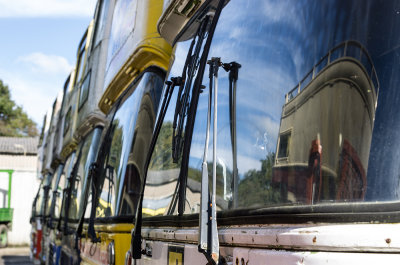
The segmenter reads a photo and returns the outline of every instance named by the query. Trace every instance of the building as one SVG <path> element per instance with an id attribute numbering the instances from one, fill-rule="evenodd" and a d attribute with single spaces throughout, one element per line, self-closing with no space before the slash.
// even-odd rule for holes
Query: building
<path id="1" fill-rule="evenodd" d="M 0 169 L 5 170 L 13 170 L 11 189 L 11 206 L 14 210 L 13 221 L 12 225 L 13 229 L 8 233 L 8 241 L 9 245 L 20 245 L 29 243 L 30 227 L 29 221 L 33 198 L 38 190 L 39 182 L 37 171 L 37 154 L 38 138 L 36 137 L 19 138 L 13 137 L 0 137 Z M 0 173 L 0 189 L 8 189 L 8 174 L 4 173 Z"/>

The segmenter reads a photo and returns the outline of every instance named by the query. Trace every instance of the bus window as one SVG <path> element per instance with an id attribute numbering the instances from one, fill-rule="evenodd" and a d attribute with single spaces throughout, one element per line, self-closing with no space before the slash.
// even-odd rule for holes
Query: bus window
<path id="1" fill-rule="evenodd" d="M 63 170 L 64 165 L 62 164 L 60 164 L 57 169 L 52 179 L 49 192 L 48 199 L 48 205 L 46 209 L 46 216 L 48 216 L 53 217 L 54 207 L 54 200 L 55 200 L 54 196 L 56 193 L 54 192 L 57 192 L 57 188 L 59 181 L 61 175 Z"/>
<path id="2" fill-rule="evenodd" d="M 83 212 L 83 208 L 84 202 L 82 195 L 88 187 L 88 174 L 90 165 L 93 161 L 96 155 L 97 151 L 98 142 L 101 134 L 102 128 L 96 128 L 90 133 L 88 134 L 82 142 L 82 147 L 81 152 L 78 163 L 78 168 L 75 176 L 72 176 L 72 181 L 70 198 L 69 213 L 68 218 L 72 221 L 78 221 Z"/>
<path id="3" fill-rule="evenodd" d="M 98 18 L 95 20 L 97 21 L 95 31 L 93 43 L 94 43 L 93 47 L 96 47 L 98 44 L 103 38 L 104 33 L 106 24 L 107 15 L 109 8 L 110 1 L 108 0 L 104 0 L 102 1 L 98 1 L 98 11 L 97 9 L 98 15 L 97 13 Z"/>
<path id="4" fill-rule="evenodd" d="M 299 205 L 399 200 L 397 149 L 392 147 L 399 141 L 396 133 L 400 123 L 394 117 L 399 105 L 395 103 L 399 95 L 397 87 L 398 77 L 395 73 L 399 62 L 397 43 L 399 38 L 390 31 L 397 21 L 377 14 L 391 14 L 397 3 L 380 6 L 378 2 L 360 6 L 358 2 L 281 2 L 273 4 L 263 1 L 230 2 L 224 8 L 215 31 L 208 58 L 219 57 L 224 64 L 236 63 L 240 64 L 236 85 L 236 104 L 232 106 L 230 70 L 220 66 L 218 78 L 219 89 L 218 96 L 217 190 L 217 206 L 218 210 L 229 209 L 264 207 L 280 205 Z M 205 87 L 204 92 L 200 95 L 190 153 L 187 188 L 192 190 L 190 181 L 199 181 L 206 128 L 209 76 L 205 74 L 202 83 Z M 194 209 L 199 199 L 190 199 L 187 190 L 186 207 Z M 288 16 L 274 16 L 270 10 L 287 10 Z M 208 163 L 212 163 L 212 139 L 210 139 Z M 246 10 L 252 10 L 252 16 L 245 15 Z M 328 18 L 323 10 L 330 10 Z M 232 108 L 237 115 L 233 120 Z M 232 138 L 233 128 L 237 137 Z M 232 152 L 236 146 L 237 153 Z"/>
<path id="5" fill-rule="evenodd" d="M 74 150 L 68 157 L 65 162 L 65 163 L 62 174 L 61 174 L 57 189 L 58 193 L 57 194 L 58 196 L 55 201 L 54 217 L 57 219 L 65 216 L 65 206 L 62 204 L 66 201 L 65 200 L 64 194 L 67 187 L 67 179 L 71 173 L 75 158 L 75 156 L 76 152 Z M 63 209 L 60 208 L 63 207 Z"/>
<path id="6" fill-rule="evenodd" d="M 178 151 L 176 152 L 177 156 L 173 155 L 173 150 L 182 150 L 183 142 L 181 147 L 173 146 L 173 136 L 177 129 L 177 120 L 175 115 L 179 94 L 179 85 L 177 85 L 174 90 L 156 142 L 149 165 L 144 193 L 142 212 L 144 217 L 175 214 L 177 213 L 177 203 L 178 181 L 182 159 Z M 184 59 L 188 56 L 188 52 L 190 49 L 191 41 L 187 41 L 178 44 L 175 51 L 175 61 L 170 69 L 168 80 L 175 77 L 181 76 L 185 63 Z M 183 122 L 182 126 L 181 137 L 185 134 L 184 129 L 185 127 Z M 176 126 L 174 131 L 174 122 Z"/>
<path id="7" fill-rule="evenodd" d="M 109 151 L 106 156 L 101 179 L 99 199 L 96 211 L 96 217 L 104 217 L 130 215 L 134 214 L 140 190 L 140 185 L 144 168 L 144 164 L 148 147 L 150 142 L 163 83 L 162 75 L 156 72 L 148 71 L 143 74 L 140 80 L 137 80 L 134 84 L 123 97 L 112 121 L 110 125 L 111 134 L 110 139 L 111 139 Z"/>

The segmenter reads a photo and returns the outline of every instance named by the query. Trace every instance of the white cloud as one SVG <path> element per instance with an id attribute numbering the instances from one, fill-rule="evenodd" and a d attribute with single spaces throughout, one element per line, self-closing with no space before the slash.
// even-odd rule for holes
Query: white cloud
<path id="1" fill-rule="evenodd" d="M 29 117 L 33 119 L 37 123 L 38 127 L 42 127 L 43 118 L 47 110 L 52 104 L 57 96 L 57 92 L 62 89 L 62 77 L 59 82 L 45 78 L 39 75 L 36 78 L 28 77 L 27 73 L 11 71 L 0 68 L 0 74 L 2 81 L 10 88 L 12 99 L 26 111 Z"/>
<path id="2" fill-rule="evenodd" d="M 25 0 L 0 0 L 0 18 L 31 17 L 88 17 L 93 16 L 96 0 Z"/>
<path id="3" fill-rule="evenodd" d="M 24 56 L 18 57 L 17 62 L 24 63 L 34 72 L 49 73 L 58 73 L 67 75 L 71 71 L 73 67 L 67 60 L 66 58 L 60 56 L 54 55 L 48 55 L 38 52 Z"/>

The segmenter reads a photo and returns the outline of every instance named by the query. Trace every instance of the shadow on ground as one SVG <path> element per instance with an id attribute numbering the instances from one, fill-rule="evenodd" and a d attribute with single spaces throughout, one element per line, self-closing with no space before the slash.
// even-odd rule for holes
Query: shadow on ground
<path id="1" fill-rule="evenodd" d="M 12 265 L 16 264 L 21 265 L 31 265 L 33 264 L 30 260 L 29 256 L 10 255 L 9 255 L 5 255 L 0 258 L 2 258 L 1 263 L 5 265 Z"/>

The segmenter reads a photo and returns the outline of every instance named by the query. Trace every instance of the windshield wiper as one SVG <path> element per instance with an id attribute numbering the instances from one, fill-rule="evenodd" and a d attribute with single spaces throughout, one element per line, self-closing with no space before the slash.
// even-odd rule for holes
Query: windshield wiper
<path id="1" fill-rule="evenodd" d="M 207 31 L 208 17 L 205 18 L 200 26 L 196 35 L 193 39 L 191 43 L 185 63 L 182 74 L 182 80 L 178 94 L 173 122 L 172 153 L 173 162 L 178 163 L 180 157 L 182 152 L 183 144 L 183 131 L 185 119 L 187 115 L 189 105 L 190 95 L 190 90 L 192 86 L 192 82 L 199 65 L 199 56 L 202 45 Z"/>
<path id="2" fill-rule="evenodd" d="M 198 245 L 199 251 L 203 253 L 209 261 L 213 264 L 217 263 L 219 258 L 219 244 L 216 217 L 216 169 L 217 159 L 216 155 L 217 139 L 217 116 L 218 102 L 217 98 L 218 90 L 218 71 L 221 64 L 220 58 L 213 58 L 208 62 L 209 66 L 209 96 L 207 117 L 206 136 L 203 159 L 202 166 L 201 189 L 201 202 L 200 207 L 201 209 L 199 217 L 199 243 Z M 209 139 L 211 118 L 211 109 L 213 93 L 214 93 L 213 132 L 213 157 L 212 180 L 212 192 L 210 195 L 209 186 L 209 182 L 207 160 Z"/>
<path id="3" fill-rule="evenodd" d="M 155 147 L 159 133 L 160 133 L 161 129 L 169 104 L 175 86 L 182 86 L 183 81 L 182 77 L 171 78 L 171 81 L 167 81 L 166 84 L 167 85 L 163 100 L 157 120 L 152 138 L 150 144 L 146 159 L 145 165 L 145 169 L 143 181 L 141 187 L 141 191 L 139 201 L 136 212 L 135 219 L 135 224 L 134 229 L 132 233 L 131 244 L 131 254 L 134 259 L 140 259 L 142 254 L 141 243 L 142 239 L 141 235 L 142 219 L 142 205 L 144 196 L 144 192 L 147 176 L 148 169 L 153 151 Z"/>
<path id="4" fill-rule="evenodd" d="M 222 65 L 225 71 L 229 72 L 229 104 L 230 130 L 232 150 L 232 176 L 231 187 L 233 195 L 232 194 L 233 200 L 233 208 L 236 208 L 238 205 L 237 201 L 238 195 L 238 177 L 237 154 L 237 136 L 236 131 L 237 133 L 236 126 L 236 97 L 237 83 L 240 65 L 239 63 L 232 61 L 234 62 L 227 63 Z"/>
<path id="5" fill-rule="evenodd" d="M 52 229 L 54 229 L 53 221 L 54 217 L 54 212 L 56 200 L 57 197 L 58 199 L 59 193 L 56 186 L 54 191 L 52 191 L 52 198 L 49 211 L 49 219 L 47 223 L 48 227 L 49 227 Z M 55 176 L 57 179 L 60 175 L 61 176 L 64 166 L 63 164 L 60 164 L 56 174 Z M 56 183 L 54 184 L 58 184 L 56 178 Z M 59 179 L 58 180 L 59 182 Z"/>
<path id="6" fill-rule="evenodd" d="M 66 205 L 65 209 L 63 234 L 65 235 L 69 235 L 70 233 L 68 230 L 69 209 L 70 208 L 71 200 L 72 190 L 74 186 L 75 178 L 77 174 L 79 167 L 80 160 L 82 155 L 83 149 L 82 147 L 84 142 L 82 142 L 77 159 L 75 162 L 73 169 L 70 174 L 69 179 L 68 177 L 68 182 L 66 194 Z"/>
<path id="7" fill-rule="evenodd" d="M 91 184 L 91 194 L 92 202 L 90 215 L 89 219 L 88 230 L 88 236 L 94 244 L 95 243 L 100 242 L 100 238 L 97 237 L 94 227 L 94 220 L 96 216 L 96 211 L 98 195 L 97 193 L 99 188 L 100 182 L 100 178 L 103 174 L 105 169 L 103 167 L 100 171 L 100 165 L 104 165 L 106 153 L 110 151 L 110 148 L 112 140 L 111 138 L 113 134 L 115 127 L 112 123 L 114 119 L 117 110 L 120 104 L 121 100 L 119 100 L 116 105 L 114 113 L 112 115 L 111 122 L 108 127 L 96 160 L 96 162 L 91 163 L 89 170 L 88 179 Z M 78 225 L 82 227 L 83 223 L 84 215 L 82 215 Z"/>

